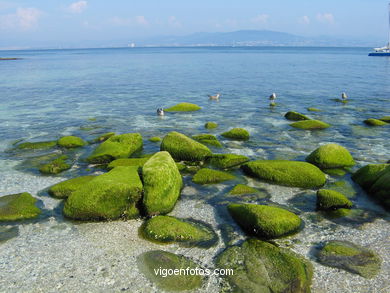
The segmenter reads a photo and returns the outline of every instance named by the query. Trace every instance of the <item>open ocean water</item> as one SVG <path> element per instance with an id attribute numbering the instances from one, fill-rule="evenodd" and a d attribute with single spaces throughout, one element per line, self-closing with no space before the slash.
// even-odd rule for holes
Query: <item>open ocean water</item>
<path id="1" fill-rule="evenodd" d="M 229 48 L 202 47 L 198 48 L 140 48 L 0 51 L 0 57 L 21 57 L 18 61 L 0 61 L 0 196 L 26 191 L 39 198 L 46 215 L 36 222 L 2 226 L 17 231 L 12 239 L 0 243 L 0 291 L 45 291 L 58 290 L 75 292 L 79 290 L 115 292 L 121 290 L 132 292 L 154 292 L 158 290 L 138 272 L 135 259 L 140 253 L 153 249 L 163 249 L 188 256 L 208 266 L 213 267 L 213 258 L 226 246 L 221 239 L 217 246 L 206 250 L 171 245 L 162 247 L 138 238 L 137 230 L 142 221 L 75 224 L 63 219 L 60 212 L 61 202 L 46 195 L 45 188 L 64 179 L 100 171 L 92 169 L 80 159 L 71 169 L 58 176 L 42 176 L 35 170 L 23 169 L 23 161 L 36 154 L 8 151 L 16 140 L 35 141 L 54 140 L 65 135 L 76 135 L 88 140 L 108 131 L 120 133 L 139 132 L 144 136 L 144 154 L 159 151 L 159 145 L 148 141 L 151 136 L 162 136 L 173 130 L 190 135 L 205 133 L 219 134 L 233 127 L 244 127 L 252 134 L 249 142 L 232 142 L 219 137 L 225 148 L 213 152 L 244 154 L 252 159 L 294 159 L 301 160 L 320 145 L 332 142 L 343 145 L 351 152 L 357 163 L 353 170 L 369 163 L 384 163 L 390 160 L 390 127 L 366 127 L 362 120 L 390 115 L 390 58 L 368 57 L 369 48 L 327 48 L 241 47 Z M 235 225 L 219 206 L 226 193 L 238 182 L 261 188 L 268 194 L 268 200 L 288 207 L 300 213 L 306 225 L 303 231 L 287 239 L 293 250 L 308 257 L 316 268 L 312 292 L 390 292 L 390 238 L 389 215 L 350 180 L 350 175 L 328 178 L 328 185 L 344 179 L 356 207 L 363 213 L 345 220 L 316 219 L 312 200 L 305 198 L 304 192 L 315 198 L 315 191 L 295 189 L 266 184 L 244 176 L 236 171 L 238 181 L 202 187 L 191 182 L 191 176 L 185 176 L 185 189 L 172 215 L 190 217 L 210 223 L 221 237 L 223 224 Z M 349 240 L 377 251 L 383 259 L 381 274 L 370 280 L 316 263 L 311 249 L 316 242 L 331 239 Z M 291 109 L 332 125 L 329 129 L 311 132 L 293 129 L 283 115 Z M 191 113 L 169 113 L 163 118 L 156 116 L 156 108 L 172 106 L 180 102 L 191 102 L 201 106 L 202 110 Z M 210 278 L 201 292 L 218 292 L 219 280 Z M 92 152 L 95 145 L 80 149 L 75 156 L 82 159 Z M 207 132 L 203 125 L 208 121 L 218 122 L 219 128 Z M 276 107 L 270 108 L 268 97 L 273 91 L 278 95 Z M 345 91 L 350 100 L 346 105 L 335 101 Z M 220 101 L 209 101 L 207 94 L 222 93 Z M 307 112 L 307 107 L 318 107 L 322 112 Z M 237 229 L 237 242 L 245 236 Z M 305 199 L 309 207 L 302 208 Z"/>

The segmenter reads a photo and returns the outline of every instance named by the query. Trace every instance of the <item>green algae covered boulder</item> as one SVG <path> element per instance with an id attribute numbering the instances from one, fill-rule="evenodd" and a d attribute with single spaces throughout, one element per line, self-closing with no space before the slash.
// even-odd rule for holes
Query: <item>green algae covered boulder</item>
<path id="1" fill-rule="evenodd" d="M 371 187 L 379 178 L 382 173 L 380 173 L 386 169 L 386 168 L 390 167 L 390 164 L 370 164 L 361 168 L 352 175 L 352 179 L 364 189 L 368 191 Z"/>
<path id="2" fill-rule="evenodd" d="M 346 196 L 339 192 L 332 190 L 325 189 L 321 189 L 317 191 L 317 208 L 321 210 L 335 210 L 341 208 L 351 208 L 353 204 L 352 203 Z"/>
<path id="3" fill-rule="evenodd" d="M 154 137 L 149 138 L 149 141 L 152 142 L 160 142 L 162 139 L 159 137 L 156 136 Z"/>
<path id="4" fill-rule="evenodd" d="M 246 130 L 242 128 L 234 128 L 230 130 L 221 134 L 224 137 L 234 140 L 248 140 L 250 136 L 249 132 Z"/>
<path id="5" fill-rule="evenodd" d="M 382 126 L 390 124 L 378 119 L 370 118 L 371 119 L 367 119 L 363 121 L 366 125 L 371 126 Z"/>
<path id="6" fill-rule="evenodd" d="M 222 145 L 214 135 L 208 134 L 198 134 L 200 135 L 195 135 L 191 137 L 195 140 L 198 141 L 203 144 L 206 144 L 217 147 L 222 147 Z"/>
<path id="7" fill-rule="evenodd" d="M 218 127 L 218 124 L 214 122 L 206 122 L 204 126 L 206 129 L 214 129 Z"/>
<path id="8" fill-rule="evenodd" d="M 293 111 L 289 111 L 283 116 L 288 120 L 294 121 L 311 120 L 308 117 L 300 113 Z"/>
<path id="9" fill-rule="evenodd" d="M 229 194 L 234 195 L 251 194 L 259 193 L 259 190 L 256 189 L 252 187 L 242 184 L 237 184 L 237 185 L 233 187 L 233 188 L 229 193 Z"/>
<path id="10" fill-rule="evenodd" d="M 129 134 L 116 135 L 112 136 L 97 147 L 93 152 L 86 160 L 90 163 L 99 164 L 104 163 L 108 163 L 115 159 L 122 158 L 127 158 L 131 156 L 135 152 L 141 149 L 143 145 L 142 136 L 138 133 L 127 133 Z"/>
<path id="11" fill-rule="evenodd" d="M 228 207 L 228 211 L 236 222 L 248 233 L 264 239 L 272 239 L 277 238 L 297 232 L 300 228 L 302 223 L 301 219 L 293 213 L 282 208 L 263 205 L 251 204 L 230 204 Z"/>
<path id="12" fill-rule="evenodd" d="M 71 168 L 71 165 L 70 165 L 65 161 L 69 158 L 65 155 L 61 155 L 63 156 L 58 157 L 51 161 L 47 163 L 40 166 L 39 171 L 43 174 L 58 174 L 62 172 Z"/>
<path id="13" fill-rule="evenodd" d="M 192 181 L 197 184 L 210 184 L 219 183 L 225 181 L 234 180 L 236 177 L 226 172 L 214 170 L 206 168 L 202 168 L 194 175 Z"/>
<path id="14" fill-rule="evenodd" d="M 216 266 L 221 269 L 229 269 L 233 270 L 233 274 L 226 275 L 226 278 L 230 285 L 225 292 L 280 292 L 284 292 L 305 293 L 310 292 L 310 288 L 313 275 L 313 269 L 311 263 L 301 256 L 287 249 L 280 248 L 270 243 L 255 239 L 249 239 L 239 246 L 233 246 L 228 248 L 219 255 L 216 260 Z"/>
<path id="15" fill-rule="evenodd" d="M 87 183 L 97 176 L 81 176 L 79 177 L 78 177 L 61 182 L 54 185 L 49 188 L 48 193 L 52 196 L 56 198 L 64 199 L 69 197 L 71 193 L 81 188 Z"/>
<path id="16" fill-rule="evenodd" d="M 390 167 L 388 167 L 380 173 L 379 172 L 378 177 L 379 177 L 371 187 L 369 191 L 370 194 L 376 199 L 384 206 L 390 209 Z"/>
<path id="17" fill-rule="evenodd" d="M 142 175 L 144 186 L 144 191 L 143 204 L 147 215 L 167 214 L 173 209 L 179 196 L 183 184 L 181 175 L 174 161 L 168 152 L 163 151 L 155 154 L 146 162 L 142 168 Z"/>
<path id="18" fill-rule="evenodd" d="M 210 247 L 212 245 L 216 243 L 217 237 L 213 230 L 205 225 L 188 220 L 184 220 L 169 216 L 156 216 L 146 221 L 141 228 L 142 235 L 147 239 L 151 241 L 166 243 L 178 242 L 190 246 Z"/>
<path id="19" fill-rule="evenodd" d="M 105 133 L 99 136 L 92 141 L 95 143 L 99 143 L 105 141 L 111 137 L 117 134 L 114 133 L 116 132 L 107 132 L 109 133 Z"/>
<path id="20" fill-rule="evenodd" d="M 366 248 L 350 242 L 332 240 L 334 241 L 328 241 L 317 254 L 318 260 L 320 263 L 327 266 L 339 268 L 366 278 L 373 278 L 379 273 L 381 265 L 381 259 L 376 253 Z"/>
<path id="21" fill-rule="evenodd" d="M 389 123 L 390 123 L 390 116 L 384 116 L 378 119 L 382 121 L 384 122 Z"/>
<path id="22" fill-rule="evenodd" d="M 167 134 L 164 138 L 160 146 L 160 150 L 169 152 L 175 160 L 192 161 L 202 161 L 211 156 L 212 154 L 209 148 L 198 142 L 182 134 L 174 131 Z"/>
<path id="23" fill-rule="evenodd" d="M 249 162 L 241 166 L 241 167 L 246 174 L 266 181 L 275 184 L 293 187 L 308 188 L 317 188 L 323 186 L 326 181 L 326 176 L 320 169 L 313 165 L 305 162 L 280 160 L 261 160 Z"/>
<path id="24" fill-rule="evenodd" d="M 119 166 L 134 166 L 141 167 L 146 163 L 149 158 L 147 157 L 145 158 L 131 158 L 117 159 L 113 161 L 110 162 L 107 166 L 107 167 L 109 170 Z"/>
<path id="25" fill-rule="evenodd" d="M 240 165 L 249 161 L 249 158 L 245 156 L 241 155 L 231 154 L 216 154 L 212 156 L 210 160 L 210 164 L 217 168 L 226 169 L 232 168 Z"/>
<path id="26" fill-rule="evenodd" d="M 325 129 L 330 127 L 330 125 L 324 122 L 317 120 L 302 120 L 304 121 L 299 121 L 291 124 L 289 125 L 295 128 L 306 130 L 318 130 Z"/>
<path id="27" fill-rule="evenodd" d="M 197 111 L 201 109 L 202 108 L 195 104 L 184 102 L 171 107 L 164 110 L 166 112 L 188 112 Z"/>
<path id="28" fill-rule="evenodd" d="M 21 143 L 16 146 L 17 149 L 27 150 L 46 149 L 51 148 L 57 145 L 57 141 L 44 141 L 40 142 L 29 142 Z"/>
<path id="29" fill-rule="evenodd" d="M 0 196 L 0 221 L 14 221 L 35 218 L 40 215 L 41 211 L 36 205 L 37 199 L 30 194 L 26 192 L 23 193 Z"/>
<path id="30" fill-rule="evenodd" d="M 132 218 L 138 216 L 138 212 L 135 206 L 141 198 L 142 190 L 142 183 L 137 171 L 137 167 L 117 167 L 109 172 L 95 177 L 70 194 L 65 203 L 63 211 L 65 216 L 73 219 L 82 220 L 111 220 L 123 217 L 128 218 Z"/>
<path id="31" fill-rule="evenodd" d="M 321 112 L 321 110 L 317 108 L 311 107 L 307 108 L 308 111 L 313 112 Z"/>
<path id="32" fill-rule="evenodd" d="M 328 144 L 321 146 L 315 150 L 308 156 L 306 157 L 306 161 L 315 165 L 322 169 L 324 169 L 350 167 L 355 165 L 355 161 L 347 149 L 337 144 Z"/>
<path id="33" fill-rule="evenodd" d="M 79 137 L 73 136 L 67 136 L 60 138 L 57 142 L 57 143 L 60 147 L 69 148 L 74 148 L 81 147 L 87 144 L 84 140 Z"/>
<path id="34" fill-rule="evenodd" d="M 195 271 L 196 267 L 199 271 L 201 267 L 190 259 L 183 256 L 159 250 L 155 250 L 146 252 L 140 255 L 137 260 L 139 270 L 153 283 L 162 291 L 167 292 L 191 291 L 201 287 L 203 284 L 204 278 L 201 274 L 189 273 Z M 175 271 L 182 273 L 179 274 L 174 274 Z"/>

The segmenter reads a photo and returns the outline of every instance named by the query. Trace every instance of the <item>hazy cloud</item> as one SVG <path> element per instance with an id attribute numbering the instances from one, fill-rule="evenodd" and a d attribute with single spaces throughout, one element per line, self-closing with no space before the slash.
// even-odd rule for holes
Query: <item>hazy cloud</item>
<path id="1" fill-rule="evenodd" d="M 136 16 L 135 19 L 136 23 L 140 25 L 145 26 L 149 25 L 149 23 L 146 19 L 145 16 Z"/>
<path id="2" fill-rule="evenodd" d="M 77 1 L 79 2 L 75 2 L 69 5 L 68 9 L 71 13 L 75 13 L 76 14 L 81 13 L 86 9 L 88 4 L 87 1 Z"/>
<path id="3" fill-rule="evenodd" d="M 317 16 L 317 20 L 322 23 L 334 24 L 333 23 L 335 22 L 333 14 L 329 13 L 318 13 Z"/>
<path id="4" fill-rule="evenodd" d="M 298 22 L 301 24 L 310 24 L 310 18 L 307 16 L 301 16 L 303 17 L 299 18 Z"/>
<path id="5" fill-rule="evenodd" d="M 41 18 L 42 12 L 35 8 L 18 8 L 15 13 L 0 16 L 0 30 L 9 29 L 17 29 L 25 31 L 33 29 L 37 27 L 40 16 Z"/>
<path id="6" fill-rule="evenodd" d="M 110 20 L 109 18 L 109 22 L 115 26 L 147 26 L 150 24 L 149 23 L 145 17 L 146 16 L 137 16 L 133 17 L 129 17 L 127 18 L 119 17 L 112 17 Z"/>
<path id="7" fill-rule="evenodd" d="M 254 23 L 260 24 L 264 24 L 268 22 L 269 16 L 270 15 L 264 14 L 260 14 L 250 20 Z"/>
<path id="8" fill-rule="evenodd" d="M 170 16 L 168 19 L 168 24 L 173 27 L 181 27 L 182 25 L 175 16 Z"/>

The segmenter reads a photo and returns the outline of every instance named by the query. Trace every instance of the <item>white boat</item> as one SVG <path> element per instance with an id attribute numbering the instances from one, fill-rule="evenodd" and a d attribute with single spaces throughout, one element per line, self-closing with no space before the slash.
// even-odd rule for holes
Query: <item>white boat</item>
<path id="1" fill-rule="evenodd" d="M 386 46 L 379 48 L 374 48 L 374 52 L 369 53 L 369 56 L 390 56 L 390 2 L 389 5 L 389 29 L 388 44 Z"/>

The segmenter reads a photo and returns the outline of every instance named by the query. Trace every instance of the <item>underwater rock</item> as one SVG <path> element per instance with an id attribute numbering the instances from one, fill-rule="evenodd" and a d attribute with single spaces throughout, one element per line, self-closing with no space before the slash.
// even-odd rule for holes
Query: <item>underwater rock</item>
<path id="1" fill-rule="evenodd" d="M 137 262 L 140 270 L 143 274 L 161 290 L 170 292 L 183 291 L 188 291 L 196 289 L 202 286 L 205 274 L 202 274 L 199 270 L 205 271 L 200 266 L 191 260 L 181 255 L 177 255 L 172 253 L 159 250 L 155 250 L 146 252 L 140 255 Z M 181 272 L 176 275 L 174 272 Z"/>
<path id="2" fill-rule="evenodd" d="M 204 126 L 206 129 L 214 129 L 218 127 L 218 124 L 214 122 L 206 122 Z"/>
<path id="3" fill-rule="evenodd" d="M 43 174 L 58 174 L 62 172 L 71 168 L 71 164 L 70 166 L 66 161 L 68 158 L 68 156 L 64 155 L 61 156 L 45 164 L 40 166 L 39 171 Z"/>
<path id="4" fill-rule="evenodd" d="M 238 166 L 249 161 L 249 158 L 245 156 L 241 155 L 231 154 L 214 154 L 210 159 L 210 164 L 217 168 L 226 169 L 232 168 L 233 167 Z"/>
<path id="5" fill-rule="evenodd" d="M 53 196 L 53 197 L 62 199 L 67 198 L 69 197 L 71 193 L 79 189 L 85 184 L 92 180 L 92 179 L 96 177 L 97 176 L 81 176 L 79 177 L 78 177 L 63 181 L 54 185 L 50 187 L 48 191 L 49 195 Z"/>
<path id="6" fill-rule="evenodd" d="M 317 108 L 311 107 L 307 108 L 308 111 L 315 112 L 321 112 L 321 110 Z"/>
<path id="7" fill-rule="evenodd" d="M 324 169 L 350 167 L 355 165 L 355 161 L 347 149 L 337 144 L 329 144 L 321 146 L 315 150 L 308 156 L 306 157 L 306 161 L 315 165 L 322 169 Z"/>
<path id="8" fill-rule="evenodd" d="M 152 142 L 160 142 L 162 139 L 159 137 L 156 136 L 154 137 L 149 138 L 149 141 Z"/>
<path id="9" fill-rule="evenodd" d="M 295 128 L 306 130 L 318 130 L 325 129 L 330 127 L 330 125 L 324 122 L 317 120 L 302 120 L 304 121 L 299 121 L 291 124 L 289 125 Z"/>
<path id="10" fill-rule="evenodd" d="M 0 196 L 0 221 L 14 221 L 35 218 L 40 215 L 41 211 L 36 205 L 37 199 L 30 194 L 26 192 L 23 193 Z"/>
<path id="11" fill-rule="evenodd" d="M 317 208 L 321 210 L 333 210 L 341 208 L 351 208 L 353 204 L 352 203 L 346 196 L 339 192 L 332 190 L 325 189 L 321 189 L 317 191 Z"/>
<path id="12" fill-rule="evenodd" d="M 166 112 L 186 112 L 197 111 L 201 109 L 198 105 L 190 103 L 183 102 L 171 107 L 164 110 Z"/>
<path id="13" fill-rule="evenodd" d="M 296 121 L 306 120 L 310 120 L 310 118 L 300 113 L 293 111 L 288 111 L 284 116 L 287 120 Z"/>
<path id="14" fill-rule="evenodd" d="M 202 168 L 193 176 L 192 181 L 197 184 L 210 184 L 219 183 L 225 181 L 234 180 L 236 177 L 226 172 L 214 170 L 206 168 Z"/>
<path id="15" fill-rule="evenodd" d="M 255 239 L 251 239 L 246 241 L 239 246 L 233 246 L 228 248 L 217 257 L 216 264 L 218 268 L 228 269 L 232 269 L 234 273 L 226 276 L 231 288 L 231 292 L 271 292 L 280 293 L 284 292 L 305 293 L 310 292 L 310 288 L 313 274 L 313 269 L 311 263 L 301 256 L 287 249 L 281 248 L 267 242 Z"/>
<path id="16" fill-rule="evenodd" d="M 233 188 L 229 193 L 229 194 L 234 195 L 250 194 L 259 193 L 259 190 L 256 189 L 252 187 L 242 184 L 237 184 L 237 185 L 233 187 Z"/>
<path id="17" fill-rule="evenodd" d="M 305 162 L 280 160 L 260 160 L 247 163 L 241 166 L 242 170 L 247 174 L 274 184 L 276 184 L 293 187 L 310 188 L 317 188 L 322 186 L 326 183 L 326 178 L 324 173 L 314 165 Z"/>
<path id="18" fill-rule="evenodd" d="M 160 146 L 160 150 L 169 152 L 173 158 L 177 160 L 190 161 L 202 161 L 211 156 L 212 154 L 209 148 L 198 142 L 182 134 L 174 131 L 167 134 L 164 138 Z"/>
<path id="19" fill-rule="evenodd" d="M 114 132 L 107 132 L 109 133 L 105 133 L 99 136 L 95 139 L 92 141 L 95 143 L 99 143 L 104 141 L 117 134 Z"/>
<path id="20" fill-rule="evenodd" d="M 250 136 L 249 132 L 246 130 L 242 128 L 234 128 L 230 130 L 221 134 L 224 137 L 235 140 L 248 140 Z"/>
<path id="21" fill-rule="evenodd" d="M 390 123 L 390 116 L 384 116 L 378 119 L 382 121 L 384 122 L 389 123 Z"/>
<path id="22" fill-rule="evenodd" d="M 60 138 L 57 142 L 57 143 L 60 147 L 69 148 L 74 148 L 81 147 L 87 144 L 84 140 L 79 137 L 73 136 L 67 136 Z"/>
<path id="23" fill-rule="evenodd" d="M 117 219 L 121 217 L 130 218 L 138 217 L 139 213 L 136 207 L 137 202 L 141 199 L 142 189 L 142 183 L 138 174 L 137 167 L 117 167 L 107 173 L 97 176 L 77 189 L 76 191 L 72 192 L 66 201 L 63 211 L 66 217 L 79 220 L 109 220 Z"/>
<path id="24" fill-rule="evenodd" d="M 295 214 L 287 210 L 277 207 L 253 204 L 228 204 L 228 210 L 233 218 L 240 226 L 244 230 L 248 233 L 264 239 L 272 239 L 295 233 L 300 229 L 302 222 L 300 218 Z"/>
<path id="25" fill-rule="evenodd" d="M 198 134 L 200 135 L 196 135 L 192 136 L 193 139 L 203 144 L 207 144 L 210 145 L 217 147 L 222 147 L 222 145 L 214 135 L 208 134 Z"/>
<path id="26" fill-rule="evenodd" d="M 382 126 L 390 124 L 388 123 L 387 123 L 381 120 L 370 118 L 371 119 L 367 119 L 363 121 L 366 125 L 373 126 Z"/>
<path id="27" fill-rule="evenodd" d="M 29 142 L 21 143 L 16 146 L 17 149 L 29 150 L 42 149 L 46 149 L 51 148 L 57 145 L 57 141 L 43 141 L 41 142 Z"/>
<path id="28" fill-rule="evenodd" d="M 165 243 L 179 242 L 189 246 L 211 247 L 210 246 L 216 243 L 217 237 L 212 229 L 202 224 L 188 220 L 184 220 L 169 216 L 156 216 L 146 221 L 142 227 L 142 234 L 147 240 Z"/>
<path id="29" fill-rule="evenodd" d="M 174 161 L 168 152 L 163 151 L 155 154 L 146 162 L 142 168 L 142 175 L 144 186 L 144 191 L 143 204 L 147 215 L 167 214 L 173 209 L 179 196 L 183 184 L 181 175 Z"/>
<path id="30" fill-rule="evenodd" d="M 318 260 L 321 264 L 342 269 L 355 274 L 358 274 L 366 278 L 372 278 L 376 276 L 380 270 L 381 264 L 381 259 L 376 253 L 364 247 L 345 241 L 337 241 L 328 241 L 318 253 Z"/>
<path id="31" fill-rule="evenodd" d="M 93 152 L 87 159 L 88 162 L 96 164 L 103 163 L 108 163 L 115 159 L 122 158 L 127 158 L 135 152 L 141 149 L 143 145 L 142 136 L 138 133 L 127 133 L 129 134 L 116 135 L 112 136 L 97 147 Z"/>
<path id="32" fill-rule="evenodd" d="M 107 165 L 107 169 L 111 170 L 112 169 L 119 166 L 134 166 L 141 167 L 148 161 L 149 157 L 145 157 L 147 158 L 131 158 L 117 159 L 113 161 L 112 161 Z"/>

